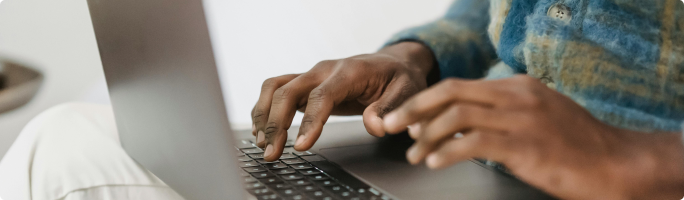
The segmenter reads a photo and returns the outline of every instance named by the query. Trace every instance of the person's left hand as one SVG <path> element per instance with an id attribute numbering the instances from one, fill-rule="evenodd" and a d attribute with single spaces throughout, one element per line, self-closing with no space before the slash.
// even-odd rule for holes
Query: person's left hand
<path id="1" fill-rule="evenodd" d="M 430 168 L 442 168 L 470 158 L 482 158 L 500 162 L 509 168 L 511 172 L 522 180 L 560 198 L 567 199 L 597 199 L 658 198 L 652 192 L 677 196 L 683 193 L 681 182 L 684 178 L 684 149 L 678 134 L 648 134 L 620 129 L 604 124 L 596 119 L 588 112 L 569 98 L 545 86 L 536 79 L 523 75 L 511 78 L 489 81 L 472 81 L 448 79 L 415 96 L 385 117 L 384 125 L 387 132 L 396 133 L 403 131 L 409 125 L 409 133 L 417 142 L 406 152 L 409 162 L 416 164 L 425 159 Z M 454 138 L 456 133 L 463 133 L 463 138 Z"/>

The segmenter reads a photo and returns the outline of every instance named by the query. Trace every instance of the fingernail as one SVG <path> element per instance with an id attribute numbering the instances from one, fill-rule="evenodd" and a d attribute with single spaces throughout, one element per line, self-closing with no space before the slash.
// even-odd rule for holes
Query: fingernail
<path id="1" fill-rule="evenodd" d="M 259 131 L 257 134 L 257 144 L 262 143 L 265 139 L 265 135 L 263 131 Z"/>
<path id="2" fill-rule="evenodd" d="M 420 135 L 421 127 L 420 123 L 415 123 L 415 124 L 408 126 L 410 127 L 408 131 L 409 134 L 415 138 Z"/>
<path id="3" fill-rule="evenodd" d="M 386 115 L 385 116 L 383 119 L 385 128 L 389 127 L 395 124 L 397 120 L 397 115 L 393 113 L 390 113 Z"/>
<path id="4" fill-rule="evenodd" d="M 253 132 L 257 132 L 256 129 L 256 127 L 254 123 L 252 127 L 252 132 L 255 133 Z"/>
<path id="5" fill-rule="evenodd" d="M 273 152 L 274 151 L 273 146 L 272 144 L 269 144 L 266 148 L 264 152 L 264 157 L 266 157 L 270 156 Z"/>
<path id="6" fill-rule="evenodd" d="M 407 152 L 407 159 L 410 163 L 415 164 L 417 163 L 416 158 L 417 160 L 418 154 L 418 149 L 415 147 L 411 147 Z"/>
<path id="7" fill-rule="evenodd" d="M 306 135 L 301 135 L 296 139 L 295 146 L 295 147 L 299 148 L 297 149 L 301 148 L 306 138 Z"/>
<path id="8" fill-rule="evenodd" d="M 439 156 L 435 154 L 431 154 L 427 156 L 426 160 L 426 164 L 428 167 L 433 169 L 438 167 L 440 160 Z"/>

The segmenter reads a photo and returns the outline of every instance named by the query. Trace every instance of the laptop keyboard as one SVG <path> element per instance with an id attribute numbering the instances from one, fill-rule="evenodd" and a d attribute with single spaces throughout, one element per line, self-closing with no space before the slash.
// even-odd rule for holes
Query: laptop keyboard
<path id="1" fill-rule="evenodd" d="M 274 199 L 285 200 L 392 200 L 387 196 L 382 194 L 377 190 L 369 186 L 343 170 L 334 163 L 327 161 L 324 157 L 308 151 L 304 152 L 299 152 L 293 149 L 293 141 L 288 140 L 282 155 L 278 161 L 270 162 L 263 160 L 263 150 L 259 148 L 250 140 L 241 140 L 236 147 L 236 152 L 239 166 L 243 169 L 242 176 L 245 189 L 260 200 L 270 200 Z"/>

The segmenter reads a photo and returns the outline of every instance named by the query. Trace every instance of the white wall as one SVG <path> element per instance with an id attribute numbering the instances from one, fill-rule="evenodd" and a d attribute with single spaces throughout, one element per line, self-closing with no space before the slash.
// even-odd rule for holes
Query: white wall
<path id="1" fill-rule="evenodd" d="M 373 52 L 394 33 L 408 26 L 420 24 L 442 15 L 451 0 L 429 0 L 423 1 L 391 0 L 207 0 L 206 4 L 211 18 L 211 26 L 218 62 L 221 68 L 225 93 L 228 97 L 231 121 L 239 128 L 249 128 L 251 122 L 249 114 L 258 97 L 260 85 L 266 78 L 283 74 L 304 72 L 320 60 L 345 57 L 361 53 Z M 86 0 L 3 0 L 0 4 L 0 57 L 7 57 L 27 63 L 43 72 L 46 78 L 43 87 L 34 100 L 27 105 L 11 112 L 0 114 L 0 156 L 4 154 L 23 126 L 38 113 L 56 104 L 72 101 L 83 101 L 108 104 L 108 96 L 87 6 Z"/>
<path id="2" fill-rule="evenodd" d="M 240 1 L 207 0 L 205 6 L 208 11 L 215 51 L 221 71 L 224 91 L 228 96 L 230 115 L 232 122 L 244 126 L 251 126 L 250 112 L 259 95 L 261 83 L 267 78 L 290 73 L 300 73 L 305 72 L 321 60 L 343 58 L 358 54 L 374 52 L 395 33 L 408 27 L 422 24 L 443 15 L 451 0 L 410 1 L 403 0 L 280 0 Z M 298 124 L 303 115 L 297 114 L 294 124 Z M 331 122 L 341 118 L 331 118 Z"/>

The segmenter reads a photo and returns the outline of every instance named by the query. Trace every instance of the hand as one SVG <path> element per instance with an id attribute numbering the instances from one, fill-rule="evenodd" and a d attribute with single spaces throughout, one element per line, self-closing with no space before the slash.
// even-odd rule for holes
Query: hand
<path id="1" fill-rule="evenodd" d="M 253 122 L 253 135 L 257 136 L 257 146 L 265 148 L 264 159 L 270 161 L 278 159 L 282 153 L 287 137 L 287 131 L 291 124 L 296 111 L 305 112 L 295 144 L 295 150 L 302 151 L 310 149 L 320 135 L 324 125 L 330 115 L 356 115 L 363 114 L 363 122 L 368 132 L 376 136 L 383 136 L 382 117 L 411 96 L 426 88 L 426 78 L 434 63 L 432 52 L 421 44 L 412 42 L 403 42 L 385 48 L 374 54 L 361 55 L 339 60 L 321 61 L 309 71 L 303 74 L 286 75 L 269 79 L 264 82 L 259 99 L 252 112 Z"/>
<path id="2" fill-rule="evenodd" d="M 537 80 L 528 76 L 522 75 L 507 79 L 488 81 L 469 81 L 450 79 L 442 82 L 410 99 L 394 111 L 386 115 L 384 124 L 388 133 L 398 133 L 410 125 L 409 134 L 418 141 L 407 151 L 407 159 L 414 165 L 425 158 L 427 165 L 432 168 L 442 168 L 469 158 L 483 158 L 499 162 L 505 165 L 522 180 L 562 199 L 625 199 L 629 198 L 678 199 L 684 196 L 684 150 L 679 133 L 648 134 L 619 129 L 603 124 L 575 102 L 563 95 L 546 87 Z M 462 138 L 453 137 L 459 132 L 464 134 Z"/>

